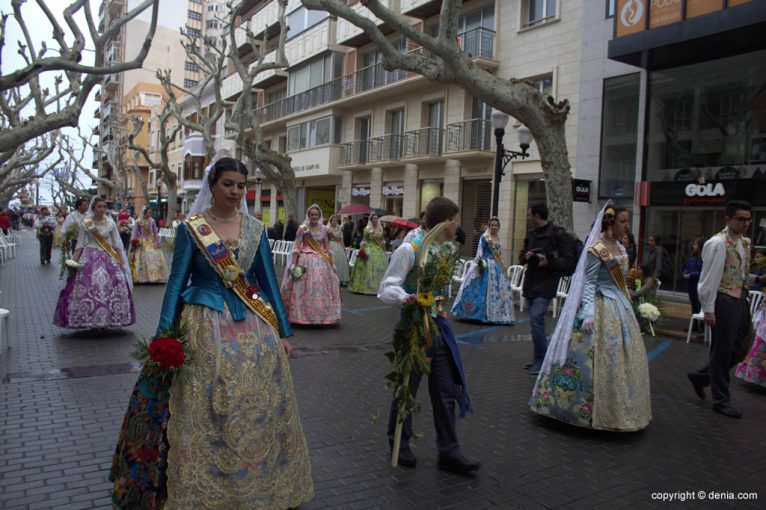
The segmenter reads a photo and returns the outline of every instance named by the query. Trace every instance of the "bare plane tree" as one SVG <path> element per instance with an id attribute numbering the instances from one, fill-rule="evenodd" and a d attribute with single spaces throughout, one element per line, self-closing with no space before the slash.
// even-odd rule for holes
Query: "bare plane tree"
<path id="1" fill-rule="evenodd" d="M 0 132 L 0 159 L 26 142 L 49 132 L 65 126 L 77 127 L 82 110 L 93 88 L 107 75 L 140 68 L 149 51 L 157 24 L 159 0 L 143 0 L 121 17 L 100 30 L 91 10 L 91 0 L 74 0 L 63 12 L 65 27 L 59 22 L 53 9 L 43 0 L 35 1 L 44 14 L 44 20 L 24 18 L 22 7 L 26 0 L 11 0 L 14 21 L 20 26 L 24 41 L 18 41 L 18 51 L 25 64 L 11 73 L 0 75 L 0 105 L 6 124 Z M 127 23 L 149 8 L 152 13 L 150 25 L 139 51 L 132 60 L 120 63 L 105 61 L 106 43 Z M 31 33 L 41 31 L 51 31 L 57 47 L 50 48 L 44 42 L 38 47 Z M 0 14 L 0 54 L 4 51 L 8 13 Z M 95 49 L 93 64 L 82 64 L 84 54 L 89 35 Z M 41 79 L 46 73 L 55 73 L 54 91 L 41 85 Z M 87 34 L 74 17 L 80 12 L 84 15 Z M 49 28 L 42 27 L 45 22 Z"/>
<path id="2" fill-rule="evenodd" d="M 286 214 L 297 217 L 297 198 L 294 172 L 290 157 L 266 146 L 260 126 L 260 121 L 257 111 L 257 97 L 252 85 L 257 75 L 266 71 L 284 69 L 289 66 L 285 53 L 285 43 L 288 30 L 285 13 L 288 0 L 279 0 L 278 13 L 279 33 L 274 62 L 266 62 L 267 48 L 266 32 L 263 41 L 259 42 L 250 28 L 246 28 L 246 37 L 255 54 L 256 60 L 249 66 L 239 54 L 236 42 L 236 30 L 243 29 L 234 25 L 234 21 L 240 17 L 245 6 L 245 1 L 235 5 L 231 1 L 227 4 L 230 10 L 229 23 L 229 57 L 243 84 L 243 88 L 232 109 L 232 115 L 227 124 L 226 128 L 238 130 L 238 146 L 242 148 L 244 154 L 259 167 L 267 179 L 274 183 L 283 195 Z"/>
<path id="3" fill-rule="evenodd" d="M 525 124 L 533 135 L 540 153 L 541 163 L 545 178 L 548 203 L 552 218 L 556 223 L 571 230 L 573 224 L 572 212 L 571 173 L 565 136 L 565 125 L 570 108 L 568 100 L 557 102 L 551 97 L 541 93 L 530 83 L 523 80 L 500 78 L 474 64 L 457 43 L 461 0 L 442 0 L 437 34 L 433 36 L 426 34 L 413 23 L 413 19 L 397 13 L 384 6 L 379 0 L 362 0 L 362 4 L 388 27 L 426 51 L 402 53 L 374 21 L 358 13 L 343 0 L 300 0 L 305 7 L 317 10 L 325 10 L 363 29 L 371 38 L 383 55 L 383 67 L 388 71 L 400 69 L 416 73 L 433 82 L 457 85 L 496 109 L 507 113 Z"/>
<path id="4" fill-rule="evenodd" d="M 78 128 L 78 145 L 70 136 L 62 135 L 60 143 L 60 149 L 66 154 L 73 167 L 74 171 L 78 171 L 83 173 L 98 185 L 102 185 L 114 190 L 116 195 L 120 197 L 126 196 L 127 192 L 127 183 L 125 173 L 115 172 L 116 179 L 112 179 L 105 176 L 100 176 L 92 172 L 85 163 L 88 150 L 92 151 L 95 157 L 99 157 L 100 152 L 97 146 L 91 142 L 89 138 L 85 137 Z"/>
<path id="5" fill-rule="evenodd" d="M 159 70 L 156 74 L 168 97 L 168 103 L 174 116 L 182 126 L 192 131 L 198 132 L 202 135 L 208 159 L 212 158 L 216 151 L 213 131 L 214 127 L 224 112 L 224 102 L 221 94 L 221 90 L 226 61 L 226 40 L 222 39 L 222 48 L 218 47 L 184 30 L 184 45 L 187 55 L 191 61 L 196 63 L 204 77 L 198 85 L 191 90 L 179 86 L 172 83 L 170 70 Z M 184 116 L 177 94 L 179 90 L 184 93 L 184 97 L 194 102 L 194 118 Z M 211 115 L 208 109 L 204 108 L 203 99 L 205 94 L 212 91 L 214 95 L 214 102 L 215 110 Z"/>
<path id="6" fill-rule="evenodd" d="M 159 149 L 160 157 L 159 161 L 153 159 L 145 148 L 134 143 L 134 138 L 143 128 L 144 122 L 141 117 L 134 117 L 133 122 L 133 131 L 128 137 L 128 148 L 135 151 L 136 155 L 141 155 L 151 168 L 156 170 L 165 184 L 168 192 L 167 224 L 176 216 L 177 200 L 177 175 L 170 169 L 168 152 L 170 141 L 174 139 L 182 128 L 181 124 L 177 123 L 168 134 L 166 130 L 167 122 L 171 115 L 171 105 L 166 102 L 158 115 L 159 137 Z M 141 178 L 141 185 L 145 190 L 146 186 Z"/>
<path id="7" fill-rule="evenodd" d="M 4 208 L 17 192 L 36 178 L 40 178 L 51 168 L 60 162 L 59 160 L 49 168 L 46 159 L 54 152 L 59 134 L 57 130 L 40 137 L 29 143 L 24 144 L 5 154 L 0 164 L 0 207 Z"/>

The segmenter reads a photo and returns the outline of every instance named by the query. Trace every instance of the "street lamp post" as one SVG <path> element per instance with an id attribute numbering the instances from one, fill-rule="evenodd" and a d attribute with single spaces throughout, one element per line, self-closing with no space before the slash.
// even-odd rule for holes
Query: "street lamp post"
<path id="1" fill-rule="evenodd" d="M 156 181 L 157 191 L 157 221 L 159 222 L 160 219 L 162 219 L 161 198 L 161 191 L 162 183 L 161 178 L 158 177 Z"/>
<path id="2" fill-rule="evenodd" d="M 255 176 L 255 184 L 256 186 L 255 193 L 254 208 L 253 206 L 254 213 L 261 211 L 261 197 L 262 191 L 263 173 L 256 167 L 254 174 Z"/>
<path id="3" fill-rule="evenodd" d="M 529 157 L 528 149 L 532 140 L 532 134 L 526 126 L 522 125 L 517 129 L 517 134 L 521 152 L 505 150 L 503 143 L 503 139 L 505 132 L 505 128 L 508 122 L 509 117 L 506 113 L 495 110 L 491 115 L 491 119 L 496 139 L 496 145 L 495 168 L 493 188 L 492 211 L 492 216 L 497 216 L 498 212 L 499 192 L 499 186 L 504 174 L 504 169 L 511 160 L 519 157 L 523 159 Z"/>

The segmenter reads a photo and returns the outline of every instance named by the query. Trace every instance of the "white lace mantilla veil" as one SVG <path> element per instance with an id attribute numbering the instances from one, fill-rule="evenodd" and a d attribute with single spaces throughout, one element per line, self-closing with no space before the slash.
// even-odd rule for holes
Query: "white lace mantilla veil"
<path id="1" fill-rule="evenodd" d="M 210 163 L 206 168 L 204 173 L 200 190 L 195 200 L 186 215 L 187 218 L 201 214 L 212 205 L 212 192 L 208 182 L 209 176 L 216 163 L 221 159 L 225 157 L 231 157 L 230 153 L 226 150 L 222 149 L 215 154 Z M 244 215 L 250 216 L 247 206 L 246 196 L 247 194 L 247 189 L 245 189 L 242 196 L 242 200 L 239 209 Z"/>
<path id="2" fill-rule="evenodd" d="M 324 222 L 323 212 L 321 208 L 318 204 L 314 203 L 306 209 L 303 224 L 310 228 L 310 222 L 309 213 L 312 209 L 316 209 L 320 212 L 319 225 L 322 226 Z"/>
<path id="3" fill-rule="evenodd" d="M 542 368 L 535 385 L 534 392 L 536 392 L 542 374 L 550 374 L 553 365 L 565 363 L 568 351 L 568 347 L 577 313 L 579 309 L 585 282 L 585 268 L 588 250 L 600 237 L 602 218 L 607 207 L 613 207 L 612 201 L 608 200 L 596 217 L 577 264 L 575 272 L 571 277 L 571 282 L 567 298 L 563 307 L 558 321 L 554 329 Z"/>
<path id="4" fill-rule="evenodd" d="M 123 267 L 130 289 L 133 290 L 132 272 L 128 261 L 126 251 L 125 251 L 121 242 L 119 242 L 116 247 L 117 251 L 119 252 L 123 263 Z M 91 200 L 85 215 L 88 218 L 94 218 L 94 213 L 93 208 L 97 199 L 104 200 L 100 195 L 94 195 Z M 107 222 L 115 223 L 108 212 L 105 215 Z"/>

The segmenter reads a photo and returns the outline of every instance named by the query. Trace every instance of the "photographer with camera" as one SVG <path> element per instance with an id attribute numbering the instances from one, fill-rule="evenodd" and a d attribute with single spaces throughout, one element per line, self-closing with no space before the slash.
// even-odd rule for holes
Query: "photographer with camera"
<path id="1" fill-rule="evenodd" d="M 547 338 L 545 330 L 545 315 L 551 300 L 555 297 L 560 277 L 572 275 L 577 264 L 573 237 L 564 229 L 548 221 L 548 207 L 543 203 L 536 203 L 528 209 L 527 218 L 531 228 L 527 233 L 519 259 L 521 265 L 527 265 L 523 288 L 523 297 L 527 300 L 534 350 L 533 359 L 524 368 L 533 374 L 539 373 L 547 350 Z"/>

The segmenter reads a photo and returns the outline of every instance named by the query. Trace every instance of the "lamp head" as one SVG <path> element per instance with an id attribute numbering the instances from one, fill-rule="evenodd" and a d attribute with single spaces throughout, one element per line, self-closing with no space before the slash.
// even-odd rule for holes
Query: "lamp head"
<path id="1" fill-rule="evenodd" d="M 520 146 L 524 149 L 529 147 L 533 138 L 533 137 L 530 131 L 526 126 L 522 124 L 517 129 L 517 133 L 518 139 Z"/>
<path id="2" fill-rule="evenodd" d="M 491 119 L 492 125 L 494 129 L 504 129 L 507 124 L 509 119 L 509 115 L 505 113 L 498 110 L 493 110 L 491 115 Z"/>

